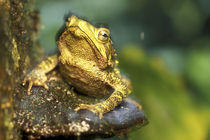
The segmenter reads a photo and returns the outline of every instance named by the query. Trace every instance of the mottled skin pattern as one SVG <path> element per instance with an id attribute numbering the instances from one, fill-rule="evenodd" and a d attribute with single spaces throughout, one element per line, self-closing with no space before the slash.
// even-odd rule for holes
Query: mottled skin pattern
<path id="1" fill-rule="evenodd" d="M 66 28 L 60 36 L 57 43 L 60 53 L 50 57 L 46 60 L 42 62 L 34 69 L 24 78 L 23 84 L 24 86 L 27 82 L 29 83 L 28 90 L 28 94 L 30 94 L 30 91 L 33 85 L 38 86 L 42 86 L 46 89 L 49 89 L 46 83 L 47 79 L 46 74 L 52 70 L 58 65 L 59 66 L 59 70 L 64 79 L 80 93 L 90 96 L 98 98 L 104 98 L 105 100 L 101 102 L 94 104 L 81 104 L 74 110 L 77 111 L 83 109 L 89 110 L 99 115 L 100 119 L 104 113 L 108 112 L 115 108 L 130 92 L 130 81 L 121 75 L 119 70 L 117 67 L 118 61 L 114 58 L 116 58 L 116 54 L 110 36 L 109 37 L 110 31 L 106 28 L 97 28 L 85 21 L 74 16 L 71 16 L 66 23 Z"/>

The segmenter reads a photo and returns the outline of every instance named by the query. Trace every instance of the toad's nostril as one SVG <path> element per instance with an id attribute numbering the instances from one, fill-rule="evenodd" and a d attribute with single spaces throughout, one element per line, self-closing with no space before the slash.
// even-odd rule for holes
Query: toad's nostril
<path id="1" fill-rule="evenodd" d="M 74 16 L 69 17 L 66 24 L 68 27 L 72 26 L 77 20 L 78 18 L 77 17 L 73 15 Z"/>
<path id="2" fill-rule="evenodd" d="M 75 22 L 78 18 L 76 16 L 72 15 L 68 20 L 70 21 L 68 22 Z"/>

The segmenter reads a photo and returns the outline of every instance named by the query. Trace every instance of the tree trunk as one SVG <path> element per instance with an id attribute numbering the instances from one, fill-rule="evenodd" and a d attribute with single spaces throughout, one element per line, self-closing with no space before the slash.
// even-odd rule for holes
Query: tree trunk
<path id="1" fill-rule="evenodd" d="M 21 77 L 27 71 L 29 64 L 33 63 L 31 58 L 36 56 L 30 54 L 38 54 L 34 49 L 37 33 L 37 25 L 38 27 L 37 16 L 33 12 L 33 0 L 0 0 L 0 140 L 15 139 L 19 139 L 17 134 L 15 125 L 12 120 L 14 116 L 15 118 L 13 99 L 14 87 L 17 81 L 22 80 Z"/>

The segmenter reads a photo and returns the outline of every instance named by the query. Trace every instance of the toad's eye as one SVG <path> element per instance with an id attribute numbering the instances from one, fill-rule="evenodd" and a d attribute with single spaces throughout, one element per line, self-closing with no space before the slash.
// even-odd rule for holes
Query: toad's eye
<path id="1" fill-rule="evenodd" d="M 104 42 L 108 40 L 109 38 L 109 31 L 105 30 L 100 30 L 98 33 L 98 38 L 99 40 Z"/>

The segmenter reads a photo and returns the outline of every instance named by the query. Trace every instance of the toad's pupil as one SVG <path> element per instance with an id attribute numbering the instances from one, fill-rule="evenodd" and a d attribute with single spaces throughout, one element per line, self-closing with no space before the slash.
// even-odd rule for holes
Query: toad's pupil
<path id="1" fill-rule="evenodd" d="M 103 33 L 102 36 L 107 37 L 109 36 L 105 33 Z"/>

